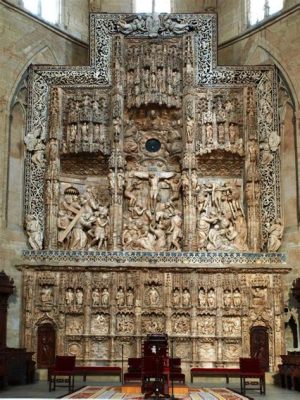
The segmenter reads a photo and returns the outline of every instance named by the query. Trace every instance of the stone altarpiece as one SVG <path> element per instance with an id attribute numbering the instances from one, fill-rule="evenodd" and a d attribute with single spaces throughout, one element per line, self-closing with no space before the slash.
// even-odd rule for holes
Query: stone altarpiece
<path id="1" fill-rule="evenodd" d="M 216 18 L 214 14 L 127 15 L 94 13 L 90 18 L 90 67 L 33 66 L 30 71 L 29 116 L 26 138 L 25 227 L 31 249 L 24 251 L 23 274 L 24 279 L 23 346 L 36 352 L 38 328 L 45 324 L 52 325 L 56 333 L 56 354 L 73 354 L 87 363 L 120 363 L 122 348 L 126 357 L 139 356 L 142 338 L 148 333 L 167 332 L 174 340 L 174 352 L 186 366 L 236 366 L 240 356 L 250 355 L 250 330 L 257 325 L 266 328 L 269 341 L 269 364 L 271 370 L 275 369 L 284 350 L 282 310 L 282 276 L 287 270 L 284 254 L 278 253 L 283 231 L 280 200 L 280 136 L 277 117 L 277 80 L 275 68 L 269 66 L 239 67 L 216 66 Z"/>

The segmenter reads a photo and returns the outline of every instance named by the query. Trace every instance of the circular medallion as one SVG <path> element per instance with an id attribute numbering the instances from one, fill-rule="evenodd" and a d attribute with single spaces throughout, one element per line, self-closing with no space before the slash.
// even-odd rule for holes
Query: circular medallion
<path id="1" fill-rule="evenodd" d="M 161 146 L 161 144 L 159 140 L 154 138 L 150 138 L 152 139 L 147 140 L 145 144 L 145 147 L 148 152 L 158 152 L 160 150 Z"/>

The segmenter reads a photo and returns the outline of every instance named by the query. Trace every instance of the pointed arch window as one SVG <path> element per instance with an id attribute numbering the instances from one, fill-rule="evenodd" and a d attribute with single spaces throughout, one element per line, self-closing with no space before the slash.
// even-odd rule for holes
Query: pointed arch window
<path id="1" fill-rule="evenodd" d="M 135 12 L 138 13 L 154 13 L 152 12 L 159 13 L 170 13 L 171 11 L 171 0 L 135 0 Z"/>
<path id="2" fill-rule="evenodd" d="M 247 0 L 249 1 L 248 6 L 248 15 L 249 25 L 254 25 L 274 14 L 281 10 L 283 7 L 283 0 Z"/>
<path id="3" fill-rule="evenodd" d="M 23 0 L 23 4 L 24 8 L 34 15 L 54 25 L 59 23 L 60 19 L 60 0 Z"/>

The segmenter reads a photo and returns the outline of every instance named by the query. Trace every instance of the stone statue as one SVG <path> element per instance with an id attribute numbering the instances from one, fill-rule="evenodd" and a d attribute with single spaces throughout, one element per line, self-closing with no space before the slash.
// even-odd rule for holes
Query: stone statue
<path id="1" fill-rule="evenodd" d="M 180 292 L 178 288 L 175 288 L 173 292 L 173 306 L 176 307 L 180 306 L 181 300 L 181 296 Z"/>
<path id="2" fill-rule="evenodd" d="M 191 297 L 190 293 L 188 289 L 184 289 L 182 296 L 182 303 L 183 307 L 189 307 L 190 305 L 190 301 Z"/>
<path id="3" fill-rule="evenodd" d="M 168 229 L 168 233 L 170 233 L 170 248 L 174 247 L 177 251 L 181 251 L 181 247 L 179 243 L 179 242 L 182 237 L 182 230 L 181 228 L 182 224 L 182 220 L 181 213 L 179 210 L 175 210 L 173 215 L 171 219 L 171 226 L 169 230 Z"/>
<path id="4" fill-rule="evenodd" d="M 30 214 L 27 214 L 25 222 L 26 222 L 26 231 L 28 236 L 28 240 L 30 245 L 34 250 L 38 250 L 42 249 L 42 242 L 43 238 L 42 233 L 39 222 L 35 216 Z"/>
<path id="5" fill-rule="evenodd" d="M 268 224 L 268 234 L 267 251 L 270 252 L 274 252 L 278 250 L 281 245 L 281 242 L 283 234 L 283 229 L 284 229 L 280 218 L 278 218 L 272 225 Z"/>
<path id="6" fill-rule="evenodd" d="M 53 298 L 52 287 L 51 287 L 48 285 L 43 285 L 41 291 L 41 302 L 44 304 L 51 304 L 53 302 Z"/>
<path id="7" fill-rule="evenodd" d="M 223 303 L 225 308 L 230 308 L 232 305 L 232 294 L 230 290 L 229 289 L 225 289 L 223 295 Z"/>
<path id="8" fill-rule="evenodd" d="M 106 228 L 109 222 L 108 212 L 108 208 L 104 206 L 105 207 L 99 207 L 99 211 L 95 212 L 96 219 L 93 223 L 93 225 L 92 229 L 87 232 L 93 237 L 93 238 L 90 244 L 90 248 L 91 247 L 98 242 L 97 247 L 98 250 L 103 249 L 101 248 L 107 249 L 107 241 L 108 237 L 107 232 L 107 228 Z"/>
<path id="9" fill-rule="evenodd" d="M 207 300 L 205 290 L 202 288 L 199 289 L 198 298 L 198 303 L 200 308 L 205 308 L 207 305 Z"/>
<path id="10" fill-rule="evenodd" d="M 149 305 L 152 306 L 157 306 L 159 303 L 159 295 L 157 289 L 153 286 L 152 285 L 149 291 Z"/>
<path id="11" fill-rule="evenodd" d="M 125 295 L 124 291 L 122 287 L 119 287 L 119 288 L 116 295 L 116 302 L 119 307 L 125 305 Z"/>
<path id="12" fill-rule="evenodd" d="M 101 299 L 101 304 L 104 306 L 108 306 L 110 301 L 110 296 L 107 288 L 105 288 L 102 290 Z"/>
<path id="13" fill-rule="evenodd" d="M 74 292 L 72 288 L 68 288 L 66 291 L 65 296 L 65 301 L 67 305 L 72 305 L 74 301 Z"/>
<path id="14" fill-rule="evenodd" d="M 127 291 L 126 296 L 126 302 L 127 306 L 132 307 L 134 304 L 134 294 L 132 289 L 130 287 Z"/>
<path id="15" fill-rule="evenodd" d="M 76 300 L 76 304 L 80 306 L 83 304 L 83 290 L 79 288 L 77 288 L 76 291 L 75 296 Z"/>
<path id="16" fill-rule="evenodd" d="M 239 308 L 241 306 L 242 302 L 242 298 L 240 290 L 237 288 L 236 288 L 233 293 L 233 303 L 234 307 Z"/>
<path id="17" fill-rule="evenodd" d="M 216 301 L 215 292 L 213 288 L 210 288 L 208 291 L 207 295 L 207 299 L 208 307 L 211 308 L 215 308 L 216 306 Z"/>
<path id="18" fill-rule="evenodd" d="M 96 289 L 93 289 L 92 294 L 92 304 L 93 306 L 97 306 L 100 305 L 100 293 L 98 288 L 94 288 Z"/>

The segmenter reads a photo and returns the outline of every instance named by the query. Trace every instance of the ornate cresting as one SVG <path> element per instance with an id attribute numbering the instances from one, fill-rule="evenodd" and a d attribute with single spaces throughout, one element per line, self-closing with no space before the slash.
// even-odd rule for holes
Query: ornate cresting
<path id="1" fill-rule="evenodd" d="M 274 369 L 283 350 L 281 276 L 286 271 L 284 254 L 277 253 L 284 229 L 281 220 L 279 154 L 280 137 L 277 118 L 277 91 L 275 70 L 271 67 L 221 67 L 216 65 L 216 19 L 214 14 L 154 15 L 90 14 L 91 67 L 63 67 L 33 66 L 30 73 L 29 118 L 25 141 L 27 148 L 25 194 L 26 229 L 31 250 L 24 251 L 24 284 L 26 301 L 24 307 L 24 345 L 34 351 L 36 344 L 36 327 L 44 322 L 52 323 L 59 332 L 57 351 L 75 354 L 86 361 L 119 361 L 123 344 L 126 356 L 138 355 L 140 339 L 148 333 L 165 331 L 176 339 L 175 352 L 187 364 L 218 365 L 236 365 L 239 357 L 250 353 L 250 327 L 261 325 L 268 328 L 270 348 L 270 366 Z M 26 295 L 31 287 L 32 296 Z"/>

